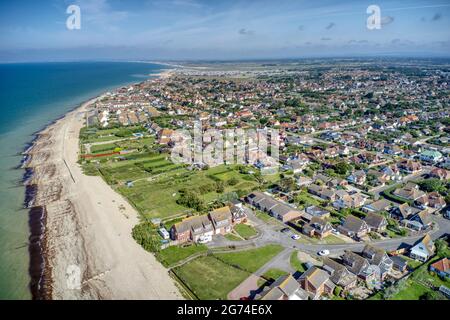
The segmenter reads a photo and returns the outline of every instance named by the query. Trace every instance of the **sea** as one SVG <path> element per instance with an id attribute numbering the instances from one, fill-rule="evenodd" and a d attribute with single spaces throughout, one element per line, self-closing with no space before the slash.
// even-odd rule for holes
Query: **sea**
<path id="1" fill-rule="evenodd" d="M 154 78 L 156 74 L 169 68 L 163 65 L 140 62 L 48 62 L 44 63 L 16 63 L 0 64 L 0 299 L 31 299 L 30 287 L 29 262 L 29 212 L 24 207 L 25 189 L 23 185 L 24 170 L 19 167 L 23 158 L 22 152 L 29 147 L 36 133 L 85 101 L 118 87 Z"/>

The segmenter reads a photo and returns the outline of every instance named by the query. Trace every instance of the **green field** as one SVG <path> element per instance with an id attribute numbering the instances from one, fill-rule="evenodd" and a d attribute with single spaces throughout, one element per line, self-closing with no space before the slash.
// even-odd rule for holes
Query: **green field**
<path id="1" fill-rule="evenodd" d="M 235 226 L 234 229 L 241 237 L 245 239 L 249 239 L 257 235 L 257 232 L 255 228 L 249 225 L 245 224 L 239 224 Z"/>
<path id="2" fill-rule="evenodd" d="M 204 245 L 198 244 L 194 244 L 189 246 L 184 247 L 178 246 L 171 246 L 158 252 L 156 255 L 158 259 L 164 266 L 169 267 L 195 254 L 207 252 L 208 248 Z"/>
<path id="3" fill-rule="evenodd" d="M 237 252 L 229 253 L 219 253 L 215 255 L 218 259 L 232 266 L 236 266 L 243 270 L 251 273 L 255 272 L 260 268 L 283 250 L 283 247 L 279 245 L 267 245 L 267 246 L 259 248 Z"/>
<path id="4" fill-rule="evenodd" d="M 200 257 L 180 267 L 173 269 L 175 273 L 181 280 L 199 299 L 204 300 L 222 299 L 223 300 L 227 299 L 227 294 L 247 278 L 250 274 L 224 263 L 212 256 L 207 256 L 203 257 Z"/>
<path id="5" fill-rule="evenodd" d="M 231 167 L 220 166 L 209 169 L 205 171 L 190 171 L 180 165 L 176 165 L 165 159 L 165 155 L 159 155 L 152 158 L 148 158 L 144 161 L 139 161 L 142 165 L 132 165 L 126 160 L 124 164 L 118 163 L 101 171 L 107 179 L 124 181 L 141 179 L 134 183 L 133 187 L 119 186 L 118 191 L 124 195 L 139 211 L 147 217 L 152 218 L 157 217 L 162 218 L 186 214 L 194 211 L 175 202 L 180 196 L 179 191 L 183 188 L 190 190 L 207 185 L 214 185 L 218 179 L 221 181 L 228 181 L 233 175 L 239 182 L 232 186 L 226 186 L 223 194 L 240 190 L 251 190 L 258 186 L 256 182 L 248 179 L 248 175 L 241 174 Z M 200 193 L 199 195 L 205 204 L 211 203 L 222 195 L 214 190 L 206 193 Z M 247 229 L 247 233 L 251 232 Z"/>
<path id="6" fill-rule="evenodd" d="M 193 260 L 173 269 L 173 271 L 190 290 L 200 299 L 226 299 L 229 292 L 235 288 L 248 277 L 252 273 L 260 268 L 280 252 L 284 249 L 278 245 L 268 245 L 264 247 L 237 252 L 227 253 L 215 253 L 212 255 L 200 257 Z"/>

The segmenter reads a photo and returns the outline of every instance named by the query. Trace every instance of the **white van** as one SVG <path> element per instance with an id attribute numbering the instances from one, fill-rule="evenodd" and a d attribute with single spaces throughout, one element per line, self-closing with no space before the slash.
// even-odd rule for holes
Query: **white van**
<path id="1" fill-rule="evenodd" d="M 203 235 L 199 237 L 197 242 L 201 244 L 204 244 L 212 241 L 212 236 L 210 235 Z"/>

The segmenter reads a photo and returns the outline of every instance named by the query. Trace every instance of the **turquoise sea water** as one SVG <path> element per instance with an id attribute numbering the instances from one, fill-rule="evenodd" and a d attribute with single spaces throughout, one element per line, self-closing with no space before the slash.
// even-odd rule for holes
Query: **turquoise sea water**
<path id="1" fill-rule="evenodd" d="M 28 211 L 23 209 L 25 188 L 20 184 L 24 170 L 13 169 L 20 164 L 23 148 L 33 139 L 33 134 L 81 103 L 104 92 L 119 86 L 145 80 L 149 74 L 157 73 L 166 68 L 160 65 L 142 63 L 114 62 L 75 62 L 71 63 L 42 63 L 0 64 L 0 299 L 27 299 L 31 297 L 29 290 Z"/>

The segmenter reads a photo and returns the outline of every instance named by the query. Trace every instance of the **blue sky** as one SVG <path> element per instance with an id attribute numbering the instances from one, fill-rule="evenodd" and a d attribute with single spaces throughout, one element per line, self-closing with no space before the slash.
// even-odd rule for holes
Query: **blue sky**
<path id="1" fill-rule="evenodd" d="M 50 0 L 34 1 L 0 1 L 0 61 L 13 61 L 109 59 L 222 59 L 281 58 L 297 57 L 391 55 L 420 56 L 450 56 L 450 0 L 400 0 L 384 1 L 344 0 L 340 1 L 320 0 L 311 1 L 295 0 L 204 0 Z M 366 10 L 371 3 L 381 7 L 382 25 L 381 30 L 368 30 L 366 26 L 367 15 Z M 81 10 L 81 30 L 68 30 L 66 26 L 66 8 L 71 4 L 79 5 Z"/>

